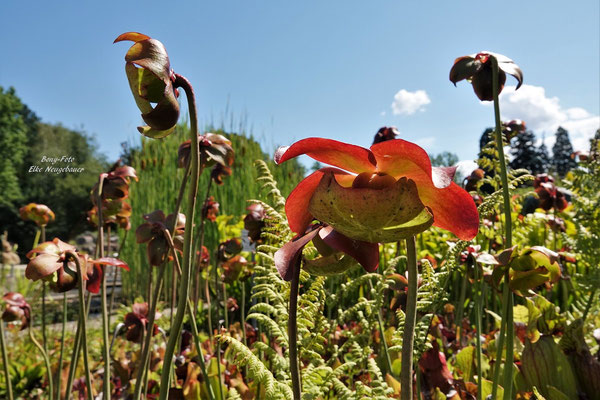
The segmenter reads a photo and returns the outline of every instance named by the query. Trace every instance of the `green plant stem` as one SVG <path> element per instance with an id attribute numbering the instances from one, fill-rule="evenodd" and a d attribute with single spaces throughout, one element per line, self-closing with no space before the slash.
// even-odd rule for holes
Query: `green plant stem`
<path id="1" fill-rule="evenodd" d="M 9 400 L 13 400 L 12 385 L 9 370 L 9 361 L 5 341 L 4 323 L 0 319 L 0 344 L 2 352 L 3 363 L 3 367 L 5 376 L 6 386 L 6 390 Z"/>
<path id="2" fill-rule="evenodd" d="M 380 308 L 377 312 L 378 321 L 378 325 L 380 333 L 380 336 L 386 358 L 388 373 L 393 376 L 391 358 L 389 353 L 388 346 L 386 341 L 385 334 L 383 319 Z M 374 290 L 371 280 L 369 280 L 369 285 L 372 293 Z"/>
<path id="3" fill-rule="evenodd" d="M 107 297 L 106 288 L 106 273 L 102 274 L 100 293 L 101 292 L 102 323 L 103 341 L 102 352 L 104 360 L 104 371 L 102 397 L 105 400 L 110 398 L 111 394 L 110 384 L 111 376 L 110 342 L 109 328 L 108 323 Z M 96 204 L 98 212 L 98 233 L 97 242 L 99 250 L 99 257 L 104 258 L 104 223 L 102 209 L 102 198 L 103 184 L 106 174 L 100 174 L 97 195 Z M 110 242 L 110 237 L 108 239 Z"/>
<path id="4" fill-rule="evenodd" d="M 222 284 L 222 291 L 224 306 L 224 315 L 225 327 L 229 328 L 229 320 L 228 315 L 229 311 L 227 305 L 228 298 L 227 297 L 227 293 L 226 284 L 224 281 Z"/>
<path id="5" fill-rule="evenodd" d="M 494 56 L 490 56 L 492 67 L 492 85 L 495 120 L 495 136 L 498 154 L 499 158 L 503 197 L 506 248 L 512 247 L 512 223 L 509 188 L 506 161 L 503 148 L 502 131 L 498 94 L 499 96 L 498 79 L 499 69 L 497 60 Z M 512 293 L 508 293 L 506 305 L 508 309 L 508 315 L 503 315 L 506 319 L 506 333 L 507 337 L 506 344 L 506 361 L 504 371 L 504 400 L 511 400 L 512 385 L 513 349 L 513 341 L 511 340 L 514 334 L 513 314 L 512 311 L 513 298 Z M 504 284 L 508 290 L 509 278 L 508 269 L 505 275 Z"/>
<path id="6" fill-rule="evenodd" d="M 146 385 L 147 374 L 144 374 L 146 365 L 147 365 L 149 358 L 152 335 L 155 319 L 157 303 L 162 289 L 165 271 L 164 265 L 159 267 L 159 268 L 157 285 L 150 304 L 148 314 L 148 325 L 147 323 L 142 349 L 142 353 L 139 361 L 139 365 L 136 378 L 136 384 L 133 399 L 137 400 L 141 399 L 142 390 Z"/>
<path id="7" fill-rule="evenodd" d="M 413 358 L 414 336 L 416 321 L 417 295 L 417 277 L 416 240 L 414 236 L 406 239 L 407 254 L 408 290 L 406 308 L 406 316 L 403 335 L 402 348 L 402 359 L 400 380 L 401 386 L 401 400 L 411 400 L 413 397 L 413 377 Z"/>
<path id="8" fill-rule="evenodd" d="M 83 278 L 83 272 L 79 257 L 76 253 L 69 251 L 65 252 L 66 258 L 71 257 L 76 264 L 77 268 L 78 283 L 79 301 L 81 306 L 80 309 L 80 316 L 79 316 L 81 324 L 80 341 L 83 345 L 84 365 L 86 376 L 86 383 L 88 394 L 88 400 L 93 400 L 92 383 L 92 378 L 89 366 L 89 356 L 87 336 L 86 306 L 84 308 L 84 297 L 83 293 L 85 284 Z M 76 359 L 73 359 L 72 363 L 76 363 Z M 70 387 L 67 387 L 68 393 L 70 392 Z"/>
<path id="9" fill-rule="evenodd" d="M 507 318 L 502 318 L 501 322 L 499 335 L 497 340 L 496 351 L 496 360 L 494 366 L 494 371 L 492 391 L 492 399 L 496 399 L 497 390 L 499 382 L 500 372 L 500 366 L 502 363 L 502 354 L 504 347 Z M 502 304 L 502 313 L 505 317 L 508 312 L 506 307 L 508 304 L 509 290 L 508 285 L 504 285 L 503 289 Z"/>
<path id="10" fill-rule="evenodd" d="M 475 325 L 476 323 L 476 347 L 477 369 L 477 400 L 482 400 L 482 345 L 481 341 L 482 329 L 482 319 L 483 297 L 483 283 L 479 273 L 479 266 L 475 261 L 474 267 L 476 286 L 475 310 L 476 318 Z"/>
<path id="11" fill-rule="evenodd" d="M 61 396 L 62 369 L 63 364 L 64 350 L 66 330 L 67 314 L 67 295 L 66 291 L 63 295 L 63 303 L 62 301 L 63 312 L 62 327 L 60 352 L 57 373 L 57 381 L 56 399 L 60 400 Z"/>
<path id="12" fill-rule="evenodd" d="M 74 342 L 69 370 L 67 384 L 67 393 L 70 393 L 73 383 L 75 377 L 76 369 L 78 364 L 81 347 L 81 340 L 83 332 L 81 326 L 81 318 L 78 318 L 78 322 Z M 89 312 L 91 301 L 91 293 L 88 291 L 85 304 L 82 304 L 84 314 L 86 319 Z"/>
<path id="13" fill-rule="evenodd" d="M 297 307 L 299 291 L 299 287 L 301 264 L 301 257 L 300 256 L 293 267 L 294 269 L 290 289 L 289 309 L 288 328 L 289 351 L 290 363 L 290 370 L 292 382 L 293 400 L 301 400 L 301 378 L 299 366 L 297 340 Z"/>
<path id="14" fill-rule="evenodd" d="M 199 361 L 204 380 L 206 384 L 210 400 L 214 400 L 214 395 L 212 387 L 210 384 L 209 376 L 206 369 L 205 360 L 203 354 L 195 317 L 195 312 L 192 307 L 192 303 L 188 297 L 187 303 L 190 321 L 192 327 L 192 331 L 195 345 L 198 356 Z M 176 270 L 179 271 L 181 270 L 173 241 L 168 231 L 165 232 L 167 240 L 170 247 L 174 257 L 174 263 L 177 267 Z M 175 271 L 175 265 L 174 268 Z M 222 398 L 222 392 L 221 395 Z"/>
<path id="15" fill-rule="evenodd" d="M 456 323 L 458 334 L 458 341 L 460 348 L 462 348 L 463 328 L 464 305 L 465 301 L 467 288 L 468 284 L 468 274 L 466 270 L 465 273 L 462 277 L 462 281 L 460 287 L 460 291 L 455 323 Z"/>
<path id="16" fill-rule="evenodd" d="M 41 280 L 42 286 L 42 312 L 41 318 L 42 340 L 43 348 L 47 353 L 47 340 L 46 317 L 46 284 L 44 280 Z M 41 240 L 43 244 L 46 240 L 45 224 L 40 226 L 41 236 Z"/>
<path id="17" fill-rule="evenodd" d="M 35 338 L 30 324 L 29 329 L 29 335 L 31 340 L 40 352 L 44 360 L 46 366 L 47 372 L 47 377 L 49 384 L 48 391 L 49 395 L 48 398 L 51 399 L 54 392 L 53 387 L 53 380 L 52 376 L 51 365 L 47 353 L 43 347 Z"/>
<path id="18" fill-rule="evenodd" d="M 159 400 L 166 400 L 169 394 L 171 373 L 174 352 L 177 341 L 181 333 L 186 307 L 189 288 L 191 256 L 192 252 L 191 246 L 193 238 L 193 227 L 199 176 L 200 174 L 198 132 L 196 106 L 195 99 L 192 87 L 188 80 L 180 75 L 175 74 L 175 87 L 182 87 L 186 94 L 188 103 L 191 127 L 190 131 L 191 137 L 191 179 L 189 191 L 189 198 L 186 216 L 183 263 L 181 280 L 177 311 L 169 337 L 165 353 L 161 377 Z"/>
<path id="19" fill-rule="evenodd" d="M 113 312 L 114 307 L 115 289 L 117 281 L 118 269 L 115 265 L 113 268 L 114 273 L 113 277 L 112 288 L 110 296 L 109 309 L 109 327 L 110 325 L 110 319 Z M 129 230 L 125 230 L 125 232 L 119 246 L 117 257 L 119 259 L 121 251 L 126 241 L 128 236 Z M 110 241 L 110 234 L 109 239 Z"/>

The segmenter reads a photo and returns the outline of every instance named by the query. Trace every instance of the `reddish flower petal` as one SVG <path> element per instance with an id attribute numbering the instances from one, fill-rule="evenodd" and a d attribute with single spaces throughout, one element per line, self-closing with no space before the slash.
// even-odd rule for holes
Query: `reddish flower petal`
<path id="1" fill-rule="evenodd" d="M 418 185 L 420 181 L 427 180 L 424 178 L 431 180 L 432 172 L 432 166 L 428 155 L 424 149 L 413 143 L 400 139 L 396 139 L 379 143 L 374 145 L 370 148 L 376 159 L 378 171 L 386 173 L 393 176 L 397 179 L 401 177 L 407 177 L 414 180 Z"/>
<path id="2" fill-rule="evenodd" d="M 454 183 L 443 189 L 436 188 L 432 183 L 426 184 L 422 182 L 417 182 L 418 192 L 423 203 L 431 209 L 434 219 L 433 225 L 449 231 L 453 233 L 459 238 L 463 240 L 471 240 L 477 235 L 479 226 L 479 220 L 477 208 L 470 195 L 463 189 Z"/>
<path id="3" fill-rule="evenodd" d="M 292 278 L 294 266 L 297 262 L 302 253 L 303 248 L 318 234 L 321 228 L 320 227 L 285 244 L 275 253 L 274 258 L 276 267 L 281 277 L 286 281 L 290 281 Z"/>
<path id="4" fill-rule="evenodd" d="M 299 141 L 288 147 L 285 146 L 278 148 L 274 156 L 274 161 L 278 164 L 300 155 L 305 154 L 314 159 L 320 162 L 335 166 L 350 172 L 360 173 L 361 172 L 375 172 L 375 159 L 371 153 L 367 149 L 357 146 L 329 139 L 319 138 L 308 138 Z"/>
<path id="5" fill-rule="evenodd" d="M 335 174 L 336 180 L 341 185 L 345 187 L 351 186 L 351 182 L 354 178 L 354 176 L 335 168 L 323 168 L 314 172 L 299 183 L 290 194 L 286 202 L 285 209 L 289 224 L 291 230 L 299 234 L 304 234 L 307 227 L 313 219 L 313 217 L 308 210 L 309 206 L 310 200 L 322 177 L 327 172 L 331 172 Z"/>
<path id="6" fill-rule="evenodd" d="M 35 281 L 45 277 L 52 274 L 62 267 L 62 262 L 59 261 L 59 257 L 57 255 L 49 254 L 40 254 L 34 258 L 30 261 L 26 268 L 25 273 L 26 278 Z"/>
<path id="7" fill-rule="evenodd" d="M 123 261 L 116 258 L 110 257 L 104 257 L 93 261 L 94 264 L 109 265 L 120 267 L 128 271 L 129 271 L 129 269 L 128 264 Z"/>
<path id="8" fill-rule="evenodd" d="M 336 231 L 330 226 L 328 226 L 320 230 L 319 235 L 324 242 L 329 246 L 338 251 L 344 252 L 356 260 L 366 271 L 371 272 L 375 271 L 379 265 L 379 245 L 375 243 L 370 243 L 351 239 Z"/>
<path id="9" fill-rule="evenodd" d="M 101 284 L 103 278 L 104 272 L 102 267 L 98 264 L 94 263 L 93 267 L 92 274 L 88 274 L 88 281 L 86 287 L 87 291 L 95 294 L 99 293 Z"/>

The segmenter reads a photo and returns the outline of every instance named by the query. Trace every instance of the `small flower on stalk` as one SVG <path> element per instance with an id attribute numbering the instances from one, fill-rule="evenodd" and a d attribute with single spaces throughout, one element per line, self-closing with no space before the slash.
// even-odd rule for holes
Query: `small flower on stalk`
<path id="1" fill-rule="evenodd" d="M 129 40 L 136 43 L 129 49 L 125 57 L 126 63 L 126 72 L 131 90 L 137 105 L 142 113 L 142 118 L 149 125 L 138 127 L 138 131 L 144 135 L 153 138 L 161 138 L 170 134 L 174 131 L 179 115 L 178 92 L 173 85 L 175 78 L 174 72 L 171 68 L 169 58 L 164 45 L 159 41 L 143 34 L 134 32 L 128 32 L 119 36 L 114 42 Z"/>
<path id="2" fill-rule="evenodd" d="M 231 145 L 231 141 L 222 135 L 211 133 L 207 133 L 203 135 L 198 135 L 200 158 L 202 161 L 202 168 L 209 167 L 218 164 L 224 167 L 232 167 L 234 160 L 234 151 Z M 187 140 L 179 146 L 178 151 L 177 164 L 179 168 L 184 168 L 189 163 L 191 144 L 191 140 Z"/>
<path id="3" fill-rule="evenodd" d="M 9 292 L 4 295 L 3 299 L 5 303 L 5 308 L 1 318 L 6 322 L 12 322 L 20 320 L 20 330 L 23 330 L 29 326 L 31 318 L 31 306 L 26 302 L 24 297 L 22 294 L 15 292 Z"/>
<path id="4" fill-rule="evenodd" d="M 242 280 L 250 275 L 251 271 L 247 268 L 248 262 L 244 257 L 238 254 L 228 260 L 222 265 L 223 269 L 223 281 L 228 284 L 231 284 L 236 281 Z"/>
<path id="5" fill-rule="evenodd" d="M 224 262 L 228 260 L 242 251 L 243 247 L 241 240 L 237 238 L 233 238 L 223 242 L 219 244 L 218 248 L 217 257 L 220 262 Z"/>
<path id="6" fill-rule="evenodd" d="M 95 294 L 99 293 L 102 281 L 104 277 L 104 270 L 106 265 L 109 265 L 122 268 L 127 271 L 129 271 L 128 264 L 118 259 L 110 257 L 104 257 L 102 258 L 88 261 L 87 276 L 87 282 L 86 289 L 90 292 Z"/>
<path id="7" fill-rule="evenodd" d="M 20 216 L 23 220 L 27 220 L 35 222 L 39 226 L 45 226 L 50 222 L 55 220 L 55 214 L 50 208 L 43 204 L 29 203 L 29 204 L 20 208 L 19 212 Z"/>
<path id="8" fill-rule="evenodd" d="M 473 170 L 471 174 L 467 177 L 464 179 L 463 183 L 464 189 L 468 192 L 477 191 L 479 181 L 483 180 L 483 179 L 485 175 L 485 171 L 482 169 L 478 168 L 478 169 Z"/>
<path id="9" fill-rule="evenodd" d="M 275 154 L 275 163 L 280 163 L 303 154 L 321 162 L 330 164 L 339 168 L 325 167 L 314 172 L 298 184 L 287 199 L 285 208 L 291 230 L 302 236 L 282 247 L 276 256 L 276 264 L 282 276 L 292 278 L 287 273 L 290 261 L 297 261 L 301 248 L 317 236 L 331 248 L 350 255 L 368 271 L 372 271 L 378 267 L 378 243 L 393 242 L 416 235 L 433 225 L 454 232 L 460 239 L 469 240 L 477 235 L 479 223 L 477 210 L 470 195 L 452 181 L 455 168 L 433 168 L 427 153 L 417 145 L 400 139 L 390 140 L 375 144 L 368 149 L 332 140 L 319 138 L 308 138 L 297 142 L 289 147 L 280 147 Z M 314 226 L 311 231 L 306 232 L 314 218 L 330 226 Z"/>
<path id="10" fill-rule="evenodd" d="M 213 222 L 215 222 L 219 211 L 219 203 L 215 201 L 214 197 L 210 196 L 205 202 L 203 205 L 202 210 L 202 217 L 209 220 Z"/>
<path id="11" fill-rule="evenodd" d="M 212 168 L 210 178 L 218 185 L 223 185 L 224 182 L 223 179 L 225 177 L 231 176 L 232 172 L 232 170 L 230 167 L 224 166 L 221 164 L 217 164 Z"/>
<path id="12" fill-rule="evenodd" d="M 502 121 L 502 130 L 508 141 L 509 140 L 521 133 L 526 132 L 526 123 L 519 119 L 514 120 L 506 121 Z"/>
<path id="13" fill-rule="evenodd" d="M 196 252 L 197 260 L 197 265 L 201 268 L 199 269 L 204 269 L 209 266 L 210 260 L 210 254 L 206 246 L 202 246 L 202 250 Z"/>
<path id="14" fill-rule="evenodd" d="M 389 127 L 381 127 L 375 136 L 372 144 L 376 144 L 384 141 L 396 139 L 399 134 L 399 132 L 396 127 L 393 126 Z"/>
<path id="15" fill-rule="evenodd" d="M 539 200 L 538 206 L 546 211 L 548 211 L 554 208 L 558 211 L 562 211 L 568 206 L 568 202 L 564 193 L 561 189 L 556 187 L 553 182 L 541 182 L 535 190 Z"/>
<path id="16" fill-rule="evenodd" d="M 125 315 L 126 338 L 127 340 L 135 343 L 141 343 L 146 327 L 149 322 L 148 313 L 149 311 L 147 303 L 134 303 L 132 306 L 132 312 Z M 154 324 L 152 335 L 156 335 L 159 331 L 158 326 Z"/>
<path id="17" fill-rule="evenodd" d="M 262 231 L 265 225 L 266 212 L 262 204 L 258 203 L 253 203 L 245 209 L 249 211 L 244 218 L 244 227 L 248 232 L 248 236 L 251 242 L 259 242 L 261 238 Z"/>
<path id="18" fill-rule="evenodd" d="M 507 268 L 509 269 L 509 288 L 518 294 L 527 296 L 534 295 L 531 289 L 544 284 L 551 284 L 557 282 L 561 275 L 561 269 L 558 261 L 560 255 L 544 247 L 538 246 L 526 247 L 519 251 L 516 245 L 495 255 L 495 263 L 487 259 L 487 264 L 493 264 L 497 265 L 492 274 L 492 282 L 498 286 Z"/>
<path id="19" fill-rule="evenodd" d="M 150 265 L 159 266 L 165 263 L 169 257 L 170 247 L 164 231 L 169 230 L 172 226 L 176 227 L 171 234 L 177 250 L 181 250 L 183 241 L 182 236 L 184 230 L 186 218 L 184 214 L 179 213 L 176 222 L 174 214 L 169 214 L 166 218 L 163 211 L 159 210 L 143 216 L 147 222 L 140 225 L 136 231 L 136 243 L 147 243 L 147 255 Z"/>
<path id="20" fill-rule="evenodd" d="M 234 312 L 238 310 L 239 308 L 239 306 L 236 299 L 232 297 L 229 297 L 227 300 L 226 307 L 229 312 Z"/>
<path id="21" fill-rule="evenodd" d="M 495 57 L 498 63 L 498 95 L 500 94 L 504 86 L 506 79 L 506 74 L 510 74 L 517 79 L 518 83 L 515 90 L 521 86 L 523 81 L 523 74 L 520 68 L 509 58 L 500 54 L 485 51 L 476 54 L 460 57 L 455 60 L 450 72 L 449 80 L 454 84 L 466 78 L 472 85 L 475 93 L 481 101 L 492 101 L 494 97 L 492 79 L 492 62 L 491 57 Z"/>
<path id="22" fill-rule="evenodd" d="M 113 224 L 123 229 L 128 230 L 131 228 L 130 219 L 132 208 L 127 202 L 119 199 L 112 200 L 104 200 L 102 206 L 102 214 L 105 226 L 111 224 Z M 96 226 L 98 225 L 98 210 L 95 205 L 91 210 L 88 211 L 88 222 Z"/>
<path id="23" fill-rule="evenodd" d="M 27 256 L 30 260 L 26 268 L 25 273 L 26 278 L 35 281 L 42 279 L 49 280 L 51 288 L 59 293 L 69 291 L 77 286 L 76 271 L 76 263 L 70 258 L 67 262 L 67 252 L 76 252 L 76 247 L 66 243 L 57 238 L 52 241 L 45 242 L 30 251 Z M 80 255 L 79 257 L 83 269 L 86 269 L 87 255 Z M 87 279 L 86 275 L 83 279 Z"/>
<path id="24" fill-rule="evenodd" d="M 129 191 L 129 187 L 131 179 L 138 181 L 135 169 L 129 166 L 121 166 L 110 172 L 101 174 L 103 176 L 102 193 L 102 200 L 120 200 L 128 197 Z M 96 205 L 98 195 L 99 183 L 96 183 L 91 192 L 91 199 L 94 205 Z"/>

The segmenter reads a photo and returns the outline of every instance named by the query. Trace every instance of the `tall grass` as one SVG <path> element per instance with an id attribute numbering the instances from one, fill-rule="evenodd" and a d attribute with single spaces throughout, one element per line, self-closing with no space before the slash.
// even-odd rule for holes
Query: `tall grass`
<path id="1" fill-rule="evenodd" d="M 160 140 L 142 139 L 141 150 L 133 152 L 131 163 L 138 173 L 139 181 L 130 185 L 130 200 L 133 211 L 131 218 L 132 233 L 143 221 L 143 215 L 159 209 L 168 214 L 174 210 L 177 195 L 184 171 L 177 168 L 177 150 L 180 144 L 188 138 L 187 127 L 180 124 L 174 134 Z M 267 160 L 270 166 L 274 166 L 270 156 L 263 151 L 259 143 L 250 136 L 243 134 L 227 133 L 222 130 L 215 130 L 210 127 L 205 131 L 224 135 L 230 140 L 235 151 L 235 162 L 232 168 L 232 175 L 224 179 L 224 184 L 220 186 L 212 184 L 210 193 L 220 205 L 220 214 L 239 216 L 246 215 L 247 199 L 260 198 L 260 184 L 257 180 L 258 175 L 253 164 L 256 159 Z M 131 271 L 122 274 L 123 298 L 132 301 L 136 296 L 145 295 L 147 289 L 148 276 L 150 269 L 146 255 L 146 246 L 136 244 L 134 234 L 129 234 L 126 239 L 121 252 L 121 258 L 129 264 Z M 286 196 L 303 177 L 305 170 L 298 162 L 289 162 L 272 169 L 274 176 L 279 183 L 281 191 Z M 215 225 L 209 222 L 206 226 L 205 244 L 210 251 L 214 251 L 218 244 L 218 235 Z M 206 170 L 202 174 L 199 185 L 198 208 L 203 204 L 210 172 Z M 166 270 L 166 284 L 168 288 L 170 284 L 171 271 Z M 196 227 L 200 222 L 200 213 L 196 214 Z M 181 209 L 185 209 L 187 200 L 185 196 Z"/>

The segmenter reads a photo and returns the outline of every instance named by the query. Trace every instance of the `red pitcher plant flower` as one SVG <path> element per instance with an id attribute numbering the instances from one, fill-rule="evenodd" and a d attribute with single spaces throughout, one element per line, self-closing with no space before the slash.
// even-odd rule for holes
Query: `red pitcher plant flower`
<path id="1" fill-rule="evenodd" d="M 146 326 L 149 322 L 149 311 L 147 303 L 134 303 L 132 306 L 132 312 L 125 315 L 126 338 L 127 340 L 135 343 L 141 343 L 143 336 L 146 331 Z M 159 331 L 158 326 L 154 323 L 152 334 L 154 337 Z"/>
<path id="2" fill-rule="evenodd" d="M 332 228 L 317 227 L 303 239 L 296 240 L 292 254 L 284 257 L 282 253 L 275 257 L 283 277 L 288 269 L 283 265 L 295 259 L 298 250 L 317 236 L 326 244 L 353 257 L 368 271 L 374 271 L 378 265 L 378 243 L 393 242 L 416 235 L 433 225 L 451 232 L 464 240 L 471 240 L 477 235 L 479 223 L 478 212 L 470 195 L 452 181 L 455 167 L 433 167 L 425 150 L 413 143 L 400 139 L 390 140 L 374 144 L 368 149 L 334 140 L 319 138 L 307 138 L 299 141 L 288 147 L 281 147 L 276 151 L 274 160 L 278 164 L 303 154 L 316 160 L 334 166 L 319 169 L 301 181 L 288 197 L 285 208 L 291 230 L 302 236 L 314 219 L 326 224 Z"/>
<path id="3" fill-rule="evenodd" d="M 455 60 L 449 76 L 450 81 L 455 85 L 459 81 L 466 79 L 472 84 L 475 93 L 481 101 L 492 101 L 494 96 L 492 85 L 492 62 L 491 57 L 495 57 L 498 63 L 498 95 L 502 90 L 506 80 L 506 74 L 510 74 L 517 79 L 518 83 L 515 90 L 519 88 L 523 81 L 523 74 L 521 70 L 514 61 L 503 55 L 485 51 L 476 54 L 460 57 Z"/>
<path id="4" fill-rule="evenodd" d="M 165 217 L 163 210 L 157 210 L 149 214 L 145 214 L 143 218 L 147 221 L 139 226 L 136 231 L 136 243 L 148 243 L 147 248 L 147 255 L 150 265 L 159 266 L 165 263 L 169 257 L 170 249 L 168 241 L 164 231 L 169 229 L 173 226 L 175 227 L 174 232 L 170 232 L 177 250 L 181 250 L 183 241 L 182 235 L 184 230 L 186 219 L 184 214 L 179 213 L 176 221 L 174 213 Z"/>
<path id="5" fill-rule="evenodd" d="M 67 267 L 69 271 L 64 268 L 65 262 L 67 259 L 67 252 L 76 252 L 76 247 L 64 242 L 55 237 L 52 241 L 42 243 L 28 253 L 27 256 L 30 260 L 26 268 L 25 273 L 26 278 L 35 281 L 42 279 L 49 280 L 51 288 L 58 292 L 65 292 L 77 287 L 77 282 L 76 275 L 69 272 L 77 270 L 75 263 L 71 258 L 68 262 Z M 87 255 L 81 256 L 82 263 L 82 267 L 85 268 Z M 83 279 L 87 279 L 86 275 Z"/>
<path id="6" fill-rule="evenodd" d="M 234 161 L 234 152 L 231 141 L 224 136 L 219 134 L 209 133 L 202 135 L 198 135 L 200 157 L 202 161 L 202 168 L 218 164 L 229 170 Z M 187 140 L 180 145 L 178 149 L 178 153 L 177 162 L 178 168 L 184 168 L 189 163 L 191 144 L 191 140 Z"/>
<path id="7" fill-rule="evenodd" d="M 137 105 L 142 113 L 142 118 L 149 125 L 138 127 L 138 131 L 144 135 L 153 138 L 161 138 L 169 135 L 174 131 L 179 115 L 178 92 L 173 85 L 175 78 L 166 49 L 161 42 L 146 35 L 135 32 L 127 32 L 116 38 L 114 43 L 127 40 L 135 42 L 125 55 L 126 65 L 126 72 L 131 90 Z"/>
<path id="8" fill-rule="evenodd" d="M 19 320 L 20 322 L 20 330 L 23 330 L 28 327 L 31 317 L 31 306 L 27 302 L 22 294 L 15 292 L 9 292 L 2 297 L 5 304 L 5 308 L 2 314 L 1 319 L 6 322 L 13 322 Z"/>
<path id="9" fill-rule="evenodd" d="M 29 220 L 35 222 L 39 226 L 44 226 L 55 219 L 55 214 L 50 208 L 42 204 L 30 203 L 25 206 L 21 207 L 19 211 L 20 217 L 24 220 Z"/>

